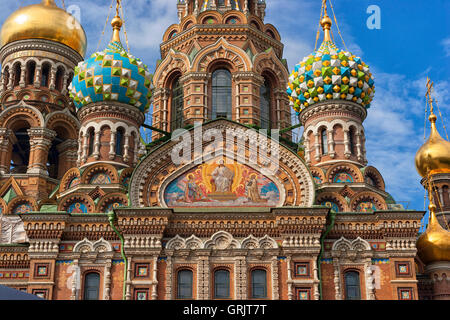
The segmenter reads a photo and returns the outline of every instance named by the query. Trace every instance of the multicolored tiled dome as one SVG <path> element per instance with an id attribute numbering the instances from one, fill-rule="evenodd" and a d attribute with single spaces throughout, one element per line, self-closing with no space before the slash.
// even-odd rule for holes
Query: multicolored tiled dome
<path id="1" fill-rule="evenodd" d="M 70 89 L 70 95 L 78 109 L 90 103 L 106 101 L 116 101 L 138 107 L 142 112 L 146 112 L 150 106 L 152 93 L 152 74 L 149 73 L 148 68 L 141 60 L 126 52 L 119 41 L 112 41 L 103 52 L 96 52 L 87 60 L 79 63 L 75 70 L 74 77 Z"/>
<path id="2" fill-rule="evenodd" d="M 357 57 L 349 52 L 341 50 L 332 42 L 330 36 L 331 20 L 327 15 L 325 10 L 325 15 L 321 23 L 325 33 L 325 37 L 324 41 L 319 49 L 303 59 L 300 63 L 296 65 L 289 79 L 288 91 L 291 107 L 298 113 L 308 107 L 320 102 L 330 100 L 348 100 L 357 103 L 368 109 L 375 93 L 374 80 L 368 65 L 361 61 L 361 58 Z"/>

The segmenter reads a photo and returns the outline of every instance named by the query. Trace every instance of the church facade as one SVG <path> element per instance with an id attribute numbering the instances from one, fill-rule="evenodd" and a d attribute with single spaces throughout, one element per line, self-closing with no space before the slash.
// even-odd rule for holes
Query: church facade
<path id="1" fill-rule="evenodd" d="M 325 8 L 323 20 L 324 40 L 320 49 L 300 62 L 291 74 L 283 57 L 283 45 L 276 27 L 265 22 L 266 1 L 238 0 L 179 0 L 177 4 L 179 23 L 169 27 L 163 36 L 160 58 L 152 75 L 145 64 L 124 49 L 118 36 L 122 26 L 118 1 L 111 42 L 107 48 L 85 59 L 86 36 L 81 26 L 66 31 L 64 22 L 72 17 L 51 0 L 20 9 L 6 20 L 1 31 L 0 142 L 0 283 L 51 300 L 171 300 L 175 299 L 394 300 L 443 299 L 450 295 L 441 274 L 449 273 L 448 261 L 430 270 L 417 254 L 416 242 L 424 212 L 404 209 L 386 191 L 383 177 L 366 159 L 364 121 L 376 89 L 369 67 L 358 57 L 337 48 L 329 36 L 331 21 Z M 297 113 L 304 129 L 301 147 L 291 140 L 291 112 Z M 145 144 L 139 131 L 152 104 L 152 143 Z M 16 23 L 18 15 L 27 15 L 34 26 Z M 441 280 L 432 277 L 436 269 Z"/>

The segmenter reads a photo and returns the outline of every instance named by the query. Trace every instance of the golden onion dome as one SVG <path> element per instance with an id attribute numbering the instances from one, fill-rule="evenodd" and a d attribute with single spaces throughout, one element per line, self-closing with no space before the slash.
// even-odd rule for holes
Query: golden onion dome
<path id="1" fill-rule="evenodd" d="M 415 158 L 415 163 L 417 170 L 422 177 L 426 177 L 429 174 L 446 173 L 450 173 L 450 143 L 442 138 L 439 134 L 436 128 L 436 121 L 437 117 L 432 113 L 429 118 L 431 125 L 431 133 L 428 140 L 418 151 Z"/>
<path id="2" fill-rule="evenodd" d="M 21 8 L 8 17 L 3 25 L 0 33 L 1 45 L 2 47 L 15 41 L 30 39 L 43 39 L 57 42 L 66 45 L 74 50 L 84 57 L 86 51 L 87 41 L 85 32 L 81 25 L 73 16 L 57 6 L 53 0 L 44 0 L 39 4 L 31 5 Z"/>
<path id="3" fill-rule="evenodd" d="M 430 210 L 430 216 L 429 223 L 426 230 L 419 238 L 416 245 L 418 251 L 418 255 L 422 261 L 426 264 L 434 262 L 443 261 L 450 261 L 450 232 L 444 229 L 439 223 L 435 214 L 436 207 L 434 204 L 430 204 L 429 208 Z"/>

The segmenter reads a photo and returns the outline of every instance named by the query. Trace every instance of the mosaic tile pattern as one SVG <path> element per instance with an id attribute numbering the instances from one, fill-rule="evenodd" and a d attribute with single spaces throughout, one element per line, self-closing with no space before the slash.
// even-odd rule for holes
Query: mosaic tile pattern
<path id="1" fill-rule="evenodd" d="M 322 101 L 331 100 L 347 100 L 352 101 L 361 105 L 368 109 L 375 93 L 374 80 L 369 68 L 362 60 L 351 53 L 338 49 L 333 42 L 325 41 L 317 51 L 306 57 L 298 64 L 295 67 L 289 78 L 289 84 L 287 90 L 289 97 L 291 107 L 298 113 L 310 106 Z"/>
<path id="2" fill-rule="evenodd" d="M 152 92 L 152 74 L 148 71 L 148 67 L 139 59 L 128 53 L 119 42 L 113 42 L 102 52 L 96 52 L 87 60 L 79 63 L 75 70 L 74 77 L 70 87 L 70 95 L 78 109 L 90 103 L 106 101 L 116 101 L 134 106 L 145 112 L 149 109 Z"/>

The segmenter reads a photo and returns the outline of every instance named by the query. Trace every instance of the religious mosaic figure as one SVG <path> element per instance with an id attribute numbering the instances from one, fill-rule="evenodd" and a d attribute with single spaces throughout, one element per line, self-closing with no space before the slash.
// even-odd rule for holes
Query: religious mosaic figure
<path id="1" fill-rule="evenodd" d="M 188 181 L 186 185 L 186 190 L 185 195 L 187 203 L 188 202 L 194 202 L 199 201 L 203 198 L 202 196 L 202 192 L 198 185 L 196 183 L 192 174 L 188 175 Z"/>
<path id="2" fill-rule="evenodd" d="M 256 175 L 252 175 L 250 179 L 247 184 L 246 188 L 247 196 L 251 202 L 257 203 L 262 201 L 262 199 L 261 199 L 258 187 L 258 183 Z"/>
<path id="3" fill-rule="evenodd" d="M 212 174 L 212 182 L 214 189 L 213 191 L 219 193 L 226 193 L 231 192 L 231 188 L 233 183 L 234 177 L 234 173 L 228 168 L 224 165 L 224 161 L 220 160 L 218 163 L 219 167 L 215 168 Z"/>

